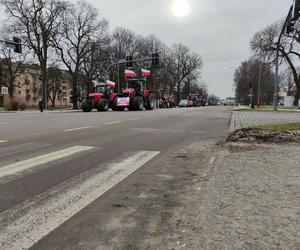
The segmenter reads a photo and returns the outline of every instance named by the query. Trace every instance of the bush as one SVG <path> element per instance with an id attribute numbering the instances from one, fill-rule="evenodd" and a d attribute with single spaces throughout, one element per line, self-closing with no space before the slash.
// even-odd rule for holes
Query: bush
<path id="1" fill-rule="evenodd" d="M 10 110 L 13 111 L 18 111 L 19 107 L 19 103 L 16 101 L 12 101 L 10 105 Z"/>
<path id="2" fill-rule="evenodd" d="M 21 103 L 19 107 L 21 111 L 24 111 L 26 108 L 26 106 L 23 102 L 22 105 Z"/>

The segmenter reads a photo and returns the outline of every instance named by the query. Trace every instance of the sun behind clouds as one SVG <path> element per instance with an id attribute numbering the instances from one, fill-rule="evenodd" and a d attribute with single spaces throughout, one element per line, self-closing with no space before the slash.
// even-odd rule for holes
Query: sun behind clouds
<path id="1" fill-rule="evenodd" d="M 190 12 L 190 5 L 188 1 L 186 0 L 175 0 L 173 4 L 172 5 L 172 11 L 174 15 L 178 17 L 182 17 L 187 16 Z"/>

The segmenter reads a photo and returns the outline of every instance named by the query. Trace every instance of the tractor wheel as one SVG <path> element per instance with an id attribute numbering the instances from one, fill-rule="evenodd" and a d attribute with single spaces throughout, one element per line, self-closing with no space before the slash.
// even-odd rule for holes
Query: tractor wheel
<path id="1" fill-rule="evenodd" d="M 130 101 L 130 105 L 128 106 L 128 110 L 131 111 L 135 111 L 136 109 L 135 110 L 134 99 L 131 103 Z"/>
<path id="2" fill-rule="evenodd" d="M 106 99 L 101 99 L 98 104 L 97 106 L 97 110 L 100 112 L 108 111 L 109 105 L 108 100 Z"/>
<path id="3" fill-rule="evenodd" d="M 117 110 L 116 107 L 117 109 L 116 103 L 117 105 L 117 96 L 113 101 L 111 105 L 111 107 L 113 111 L 117 111 Z"/>
<path id="4" fill-rule="evenodd" d="M 145 108 L 148 110 L 153 110 L 155 107 L 155 98 L 153 93 L 150 93 L 148 97 L 147 96 L 146 101 Z"/>
<path id="5" fill-rule="evenodd" d="M 142 111 L 144 107 L 144 100 L 142 96 L 136 96 L 134 99 L 133 103 L 134 107 L 134 109 L 138 111 Z"/>
<path id="6" fill-rule="evenodd" d="M 92 102 L 88 100 L 84 100 L 82 104 L 82 108 L 83 112 L 91 112 L 93 108 Z"/>

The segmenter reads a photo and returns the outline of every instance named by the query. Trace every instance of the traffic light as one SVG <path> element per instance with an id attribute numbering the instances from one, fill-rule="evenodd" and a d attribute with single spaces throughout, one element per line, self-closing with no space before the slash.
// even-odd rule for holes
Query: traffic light
<path id="1" fill-rule="evenodd" d="M 290 20 L 294 21 L 297 21 L 299 19 L 300 15 L 300 0 L 293 0 L 293 6 L 292 15 L 292 19 Z"/>
<path id="2" fill-rule="evenodd" d="M 153 53 L 152 56 L 152 65 L 155 66 L 159 65 L 159 54 L 157 53 Z"/>
<path id="3" fill-rule="evenodd" d="M 252 83 L 249 83 L 249 89 L 252 89 Z"/>
<path id="4" fill-rule="evenodd" d="M 14 51 L 14 52 L 18 53 L 22 53 L 22 50 L 21 39 L 16 37 L 13 37 L 13 41 L 15 46 Z"/>
<path id="5" fill-rule="evenodd" d="M 126 67 L 128 68 L 132 68 L 133 66 L 133 61 L 132 63 L 133 59 L 133 56 L 126 56 Z"/>
<path id="6" fill-rule="evenodd" d="M 286 30 L 287 34 L 291 33 L 291 32 L 295 31 L 295 27 L 296 21 L 292 20 L 289 20 L 287 24 Z"/>

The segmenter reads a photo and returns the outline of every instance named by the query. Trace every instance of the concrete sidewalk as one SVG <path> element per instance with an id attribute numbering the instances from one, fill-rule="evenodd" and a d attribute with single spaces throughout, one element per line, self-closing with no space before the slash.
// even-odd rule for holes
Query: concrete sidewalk
<path id="1" fill-rule="evenodd" d="M 57 110 L 44 110 L 43 113 L 67 113 L 82 112 L 82 110 L 80 109 L 76 110 L 70 109 L 65 109 L 59 110 L 59 109 Z M 26 113 L 30 114 L 35 113 L 33 114 L 37 113 L 41 113 L 38 109 L 34 110 L 29 109 L 31 110 L 17 111 L 7 111 L 1 108 L 0 109 L 0 113 L 24 113 L 22 114 Z"/>
<path id="2" fill-rule="evenodd" d="M 296 112 L 292 113 L 293 112 L 271 112 L 251 111 L 253 112 L 247 111 L 234 111 L 233 113 L 231 122 L 230 127 L 230 131 L 234 131 L 234 130 L 251 126 L 252 126 L 277 123 L 285 123 L 300 122 L 300 113 Z"/>
<path id="3" fill-rule="evenodd" d="M 253 111 L 250 107 L 246 106 L 239 106 L 234 108 L 234 111 L 244 111 L 261 112 L 276 112 L 272 109 L 266 109 L 262 108 L 258 110 L 257 109 L 256 107 Z M 287 108 L 283 108 L 280 106 L 278 106 L 277 112 L 287 112 L 291 112 L 300 113 L 300 106 L 297 110 L 296 108 L 292 109 Z"/>

